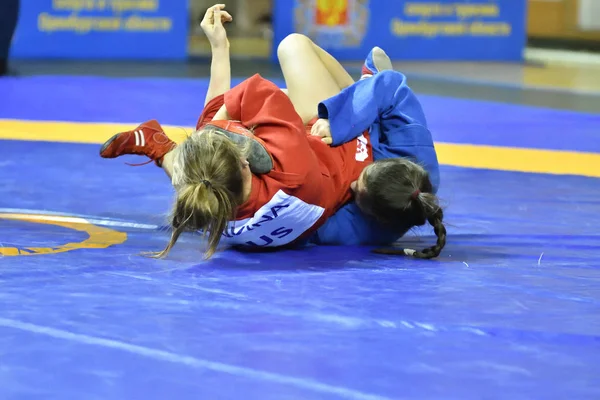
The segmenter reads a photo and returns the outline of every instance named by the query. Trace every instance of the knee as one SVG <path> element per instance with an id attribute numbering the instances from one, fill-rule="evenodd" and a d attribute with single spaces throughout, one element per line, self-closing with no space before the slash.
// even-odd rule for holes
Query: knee
<path id="1" fill-rule="evenodd" d="M 284 57 L 287 55 L 298 53 L 299 49 L 312 43 L 311 39 L 305 35 L 297 33 L 292 33 L 284 38 L 279 44 L 277 48 L 277 53 L 279 58 Z"/>

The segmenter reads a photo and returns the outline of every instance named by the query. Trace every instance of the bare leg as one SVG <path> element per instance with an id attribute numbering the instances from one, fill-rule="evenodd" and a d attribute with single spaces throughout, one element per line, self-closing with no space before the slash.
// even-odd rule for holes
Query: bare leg
<path id="1" fill-rule="evenodd" d="M 311 41 L 314 50 L 317 54 L 325 67 L 329 72 L 336 82 L 339 88 L 342 89 L 347 87 L 355 83 L 354 79 L 350 75 L 337 59 L 313 42 Z"/>
<path id="2" fill-rule="evenodd" d="M 305 124 L 316 116 L 318 103 L 339 93 L 344 88 L 354 83 L 353 79 L 335 58 L 319 47 L 306 36 L 299 34 L 290 34 L 278 45 L 278 57 L 286 83 L 288 94 L 296 110 Z"/>
<path id="3" fill-rule="evenodd" d="M 173 174 L 174 160 L 174 150 L 172 150 L 166 154 L 163 158 L 161 165 L 162 168 L 169 178 L 172 179 Z"/>

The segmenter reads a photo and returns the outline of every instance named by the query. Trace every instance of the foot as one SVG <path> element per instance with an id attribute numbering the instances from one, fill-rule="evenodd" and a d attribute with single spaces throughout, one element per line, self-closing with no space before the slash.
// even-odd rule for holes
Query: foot
<path id="1" fill-rule="evenodd" d="M 159 123 L 155 120 L 151 120 L 140 125 L 134 130 L 124 132 L 116 134 L 103 144 L 100 151 L 100 156 L 104 158 L 115 158 L 124 155 L 143 155 L 148 157 L 160 166 L 164 156 L 176 146 L 175 142 L 168 138 Z"/>
<path id="2" fill-rule="evenodd" d="M 385 51 L 378 47 L 374 47 L 369 53 L 363 65 L 361 73 L 362 73 L 361 79 L 365 79 L 385 70 L 392 70 L 393 68 L 392 64 L 390 59 L 385 52 Z"/>

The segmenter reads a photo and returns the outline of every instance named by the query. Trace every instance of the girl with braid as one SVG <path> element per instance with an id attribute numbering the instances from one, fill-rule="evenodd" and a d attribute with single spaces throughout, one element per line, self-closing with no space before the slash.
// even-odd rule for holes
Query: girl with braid
<path id="1" fill-rule="evenodd" d="M 436 195 L 440 183 L 439 166 L 433 140 L 421 105 L 402 73 L 392 70 L 391 61 L 382 49 L 374 47 L 363 64 L 361 79 L 356 83 L 339 62 L 304 35 L 291 34 L 278 45 L 278 56 L 292 103 L 311 131 L 311 136 L 319 137 L 334 148 L 361 137 L 364 132 L 368 132 L 375 162 L 365 167 L 358 179 L 351 184 L 355 200 L 345 205 L 326 221 L 310 239 L 311 243 L 325 245 L 390 245 L 412 228 L 430 223 L 438 239 L 435 245 L 422 251 L 410 249 L 388 249 L 375 251 L 390 254 L 405 254 L 420 258 L 433 258 L 439 255 L 446 243 L 446 231 L 443 221 L 444 215 Z M 318 99 L 319 94 L 311 90 L 311 82 L 318 82 L 320 88 L 328 83 L 339 93 L 325 100 Z"/>

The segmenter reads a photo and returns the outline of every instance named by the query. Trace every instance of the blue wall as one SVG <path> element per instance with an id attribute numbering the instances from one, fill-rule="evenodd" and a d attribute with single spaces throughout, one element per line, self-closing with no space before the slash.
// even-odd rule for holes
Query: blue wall
<path id="1" fill-rule="evenodd" d="M 10 55 L 15 58 L 60 58 L 83 59 L 184 59 L 187 55 L 188 25 L 187 0 L 21 0 L 21 12 Z"/>
<path id="2" fill-rule="evenodd" d="M 297 32 L 306 34 L 339 59 L 346 60 L 362 59 L 374 45 L 381 46 L 393 59 L 418 60 L 522 61 L 526 41 L 526 0 L 439 0 L 435 1 L 371 0 L 275 0 L 275 47 L 288 33 Z"/>

